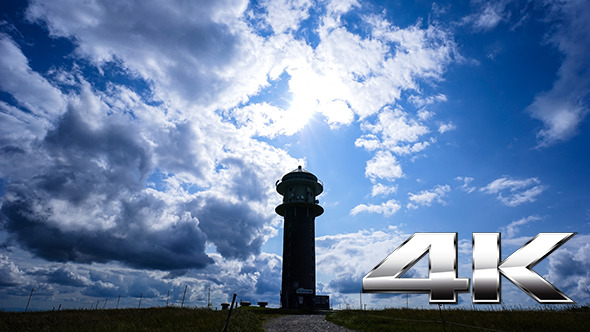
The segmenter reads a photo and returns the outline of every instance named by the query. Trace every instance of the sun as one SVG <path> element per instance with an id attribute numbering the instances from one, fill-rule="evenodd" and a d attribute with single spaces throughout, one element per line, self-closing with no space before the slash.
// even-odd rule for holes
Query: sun
<path id="1" fill-rule="evenodd" d="M 286 133 L 289 134 L 293 134 L 298 132 L 302 130 L 309 122 L 312 117 L 316 111 L 317 107 L 317 100 L 306 98 L 300 96 L 294 97 L 288 109 L 287 109 L 283 120 Z"/>
<path id="2" fill-rule="evenodd" d="M 334 73 L 325 73 L 317 72 L 309 68 L 300 69 L 291 72 L 291 78 L 289 82 L 289 86 L 291 94 L 291 101 L 284 117 L 284 124 L 285 132 L 289 134 L 297 133 L 305 127 L 316 113 L 321 114 L 330 125 L 337 124 L 346 124 L 352 121 L 353 115 L 346 101 L 348 97 L 347 93 L 348 89 L 343 83 L 341 78 Z"/>

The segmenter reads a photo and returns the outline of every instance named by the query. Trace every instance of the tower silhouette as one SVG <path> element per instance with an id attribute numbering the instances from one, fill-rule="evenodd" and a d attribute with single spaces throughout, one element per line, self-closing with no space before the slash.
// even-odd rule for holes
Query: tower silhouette
<path id="1" fill-rule="evenodd" d="M 276 191 L 283 196 L 283 202 L 275 208 L 275 212 L 284 217 L 283 262 L 281 293 L 281 307 L 287 309 L 314 308 L 314 300 L 316 291 L 315 274 L 315 217 L 321 215 L 324 211 L 316 198 L 323 190 L 323 185 L 315 175 L 303 169 L 300 165 L 297 169 L 284 175 L 281 180 L 276 181 Z"/>

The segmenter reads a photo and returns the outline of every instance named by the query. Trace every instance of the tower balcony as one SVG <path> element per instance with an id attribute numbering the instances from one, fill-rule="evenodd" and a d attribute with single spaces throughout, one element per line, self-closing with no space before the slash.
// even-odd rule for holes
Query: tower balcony
<path id="1" fill-rule="evenodd" d="M 311 208 L 313 212 L 315 217 L 320 216 L 324 211 L 323 207 L 316 203 L 310 204 L 311 203 L 301 202 L 291 202 L 287 203 L 284 203 L 279 205 L 275 208 L 275 212 L 280 215 L 280 216 L 285 217 L 285 212 L 287 208 L 294 207 L 306 207 Z"/>
<path id="2" fill-rule="evenodd" d="M 277 192 L 283 196 L 283 203 L 276 207 L 275 212 L 282 216 L 285 216 L 285 209 L 288 207 L 294 207 L 298 206 L 311 208 L 316 216 L 321 215 L 324 211 L 316 198 L 323 190 L 323 183 L 313 174 L 303 169 L 300 165 L 298 168 L 286 174 L 279 180 L 275 184 Z"/>

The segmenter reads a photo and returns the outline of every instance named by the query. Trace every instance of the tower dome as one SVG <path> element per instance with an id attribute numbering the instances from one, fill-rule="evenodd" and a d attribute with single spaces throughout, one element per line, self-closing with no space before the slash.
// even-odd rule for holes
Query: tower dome
<path id="1" fill-rule="evenodd" d="M 287 205 L 309 205 L 309 207 L 313 209 L 315 216 L 321 215 L 324 211 L 322 207 L 318 205 L 319 201 L 315 197 L 323 192 L 323 184 L 315 175 L 298 166 L 298 168 L 286 174 L 279 180 L 275 183 L 277 192 L 283 196 L 283 204 L 276 207 L 275 212 L 281 216 L 285 216 L 285 209 Z"/>

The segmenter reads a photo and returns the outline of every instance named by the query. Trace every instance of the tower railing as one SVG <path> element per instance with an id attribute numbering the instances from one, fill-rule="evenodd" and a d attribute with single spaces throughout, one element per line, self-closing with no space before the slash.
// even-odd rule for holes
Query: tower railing
<path id="1" fill-rule="evenodd" d="M 276 181 L 275 186 L 276 187 L 277 187 L 283 182 L 292 181 L 296 179 L 292 179 L 285 181 L 283 181 L 280 179 Z M 310 180 L 306 179 L 306 180 L 315 182 L 319 184 L 323 187 L 324 187 L 324 185 L 322 181 L 320 180 L 319 179 L 314 181 L 315 180 Z"/>

